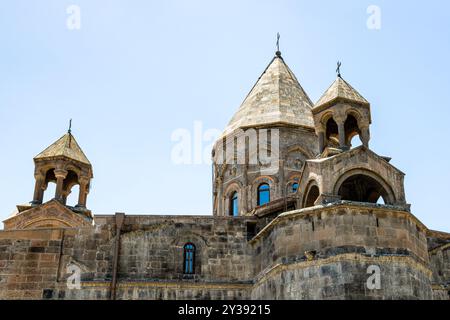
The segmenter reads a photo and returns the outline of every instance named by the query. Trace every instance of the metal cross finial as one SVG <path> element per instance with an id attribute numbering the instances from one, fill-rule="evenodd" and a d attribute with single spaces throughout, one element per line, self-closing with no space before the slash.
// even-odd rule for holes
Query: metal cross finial
<path id="1" fill-rule="evenodd" d="M 69 124 L 68 132 L 69 136 L 69 146 L 67 147 L 71 148 L 71 137 L 72 139 L 71 131 L 72 123 L 72 119 L 70 119 Z"/>
<path id="2" fill-rule="evenodd" d="M 341 78 L 340 68 L 341 66 L 342 65 L 340 61 L 337 62 L 337 67 L 336 72 L 338 77 Z"/>
<path id="3" fill-rule="evenodd" d="M 277 42 L 276 40 L 277 51 L 280 51 L 279 46 L 280 35 L 277 31 Z"/>
<path id="4" fill-rule="evenodd" d="M 277 57 L 281 58 L 281 54 L 279 46 L 280 35 L 277 31 L 277 40 L 276 44 L 277 48 L 276 55 Z"/>

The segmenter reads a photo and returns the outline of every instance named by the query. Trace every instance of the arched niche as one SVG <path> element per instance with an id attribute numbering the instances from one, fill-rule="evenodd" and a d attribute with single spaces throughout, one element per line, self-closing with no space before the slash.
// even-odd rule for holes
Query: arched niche
<path id="1" fill-rule="evenodd" d="M 304 195 L 303 206 L 305 208 L 314 206 L 316 202 L 320 195 L 320 191 L 318 186 L 316 182 L 315 181 L 311 181 L 308 185 L 306 189 L 306 191 Z"/>
<path id="2" fill-rule="evenodd" d="M 353 170 L 346 173 L 338 179 L 334 189 L 334 193 L 340 196 L 341 200 L 345 200 L 358 202 L 379 203 L 381 197 L 384 204 L 395 204 L 395 197 L 391 187 L 380 177 L 376 174 L 372 172 L 364 170 Z"/>
<path id="3" fill-rule="evenodd" d="M 290 169 L 299 170 L 301 170 L 306 160 L 312 157 L 307 154 L 302 148 L 298 147 L 293 147 L 288 150 L 286 154 L 285 161 L 285 166 Z"/>

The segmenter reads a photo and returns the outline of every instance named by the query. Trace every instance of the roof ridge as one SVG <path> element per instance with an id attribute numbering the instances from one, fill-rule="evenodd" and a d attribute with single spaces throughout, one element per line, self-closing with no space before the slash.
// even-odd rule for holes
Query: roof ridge
<path id="1" fill-rule="evenodd" d="M 280 91 L 281 85 L 281 79 L 280 72 L 282 71 L 281 68 L 281 64 L 285 65 L 284 61 L 281 56 L 281 55 L 274 57 L 277 58 L 281 59 L 281 63 L 278 64 L 277 69 L 278 67 L 277 80 L 277 100 L 278 98 L 277 104 L 280 105 L 281 103 L 281 95 Z"/>
<path id="2" fill-rule="evenodd" d="M 280 57 L 281 58 L 284 65 L 288 71 L 288 72 L 293 79 L 294 81 L 298 86 L 301 90 L 304 95 L 308 100 L 310 104 L 311 108 L 312 108 L 314 104 L 311 100 L 297 78 L 293 72 L 282 58 Z"/>
<path id="3" fill-rule="evenodd" d="M 39 157 L 40 155 L 45 153 L 52 148 L 54 148 L 57 143 L 65 137 L 67 133 L 63 135 L 54 142 L 48 146 L 42 151 L 37 154 L 34 158 L 34 159 Z"/>
<path id="4" fill-rule="evenodd" d="M 271 65 L 277 57 L 278 56 L 274 56 L 270 62 L 265 68 L 264 70 L 260 75 L 250 90 L 242 101 L 240 106 L 244 105 L 245 101 L 246 101 L 250 94 L 254 89 L 261 79 Z M 280 58 L 282 59 L 281 56 Z"/>
<path id="5" fill-rule="evenodd" d="M 316 106 L 329 90 L 334 86 L 336 81 L 338 80 L 336 78 L 336 80 L 332 82 L 324 92 L 319 98 L 314 105 L 314 107 Z"/>

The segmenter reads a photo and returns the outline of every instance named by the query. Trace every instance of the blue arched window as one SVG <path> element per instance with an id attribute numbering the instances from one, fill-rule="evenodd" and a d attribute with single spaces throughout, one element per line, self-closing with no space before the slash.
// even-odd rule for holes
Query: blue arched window
<path id="1" fill-rule="evenodd" d="M 230 215 L 234 216 L 238 216 L 239 212 L 238 203 L 238 194 L 239 193 L 235 192 L 231 195 L 230 200 Z"/>
<path id="2" fill-rule="evenodd" d="M 269 202 L 270 202 L 270 187 L 267 183 L 263 183 L 258 187 L 257 204 L 259 206 L 263 205 Z"/>
<path id="3" fill-rule="evenodd" d="M 292 185 L 292 190 L 291 188 L 292 193 L 296 193 L 298 190 L 298 186 L 300 185 L 296 182 L 295 181 Z"/>
<path id="4" fill-rule="evenodd" d="M 186 243 L 184 247 L 184 273 L 187 274 L 194 274 L 195 272 L 195 253 L 196 249 L 194 244 L 190 243 Z"/>

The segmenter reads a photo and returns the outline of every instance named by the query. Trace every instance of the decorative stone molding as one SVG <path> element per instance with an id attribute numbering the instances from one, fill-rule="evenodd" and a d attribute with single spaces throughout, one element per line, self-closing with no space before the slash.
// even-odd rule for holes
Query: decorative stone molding
<path id="1" fill-rule="evenodd" d="M 33 207 L 5 220 L 4 223 L 6 230 L 13 229 L 20 229 L 49 228 L 62 228 L 75 227 L 79 228 L 84 227 L 92 227 L 92 220 L 90 220 L 83 215 L 74 212 L 54 199 L 39 206 Z"/>

